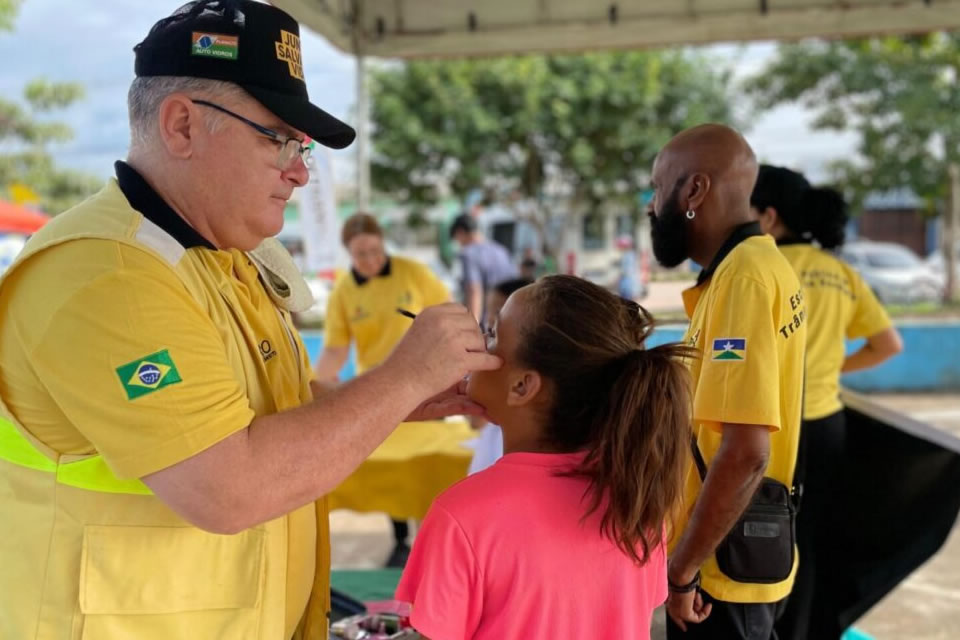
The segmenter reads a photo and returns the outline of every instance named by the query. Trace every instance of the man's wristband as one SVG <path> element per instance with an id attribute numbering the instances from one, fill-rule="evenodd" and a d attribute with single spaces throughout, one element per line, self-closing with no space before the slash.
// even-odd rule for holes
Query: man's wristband
<path id="1" fill-rule="evenodd" d="M 668 576 L 668 585 L 669 591 L 676 593 L 689 593 L 699 588 L 701 580 L 701 574 L 699 569 L 692 580 L 688 583 L 684 585 L 676 585 Z"/>

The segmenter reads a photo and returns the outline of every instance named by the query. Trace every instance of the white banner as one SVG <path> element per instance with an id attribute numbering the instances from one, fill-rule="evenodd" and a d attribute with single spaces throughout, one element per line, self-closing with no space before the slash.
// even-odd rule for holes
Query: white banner
<path id="1" fill-rule="evenodd" d="M 309 161 L 310 177 L 309 182 L 300 189 L 300 198 L 299 209 L 301 233 L 304 243 L 306 271 L 310 273 L 333 270 L 338 264 L 341 252 L 339 239 L 340 235 L 340 222 L 337 215 L 332 156 L 328 148 L 316 145 Z"/>

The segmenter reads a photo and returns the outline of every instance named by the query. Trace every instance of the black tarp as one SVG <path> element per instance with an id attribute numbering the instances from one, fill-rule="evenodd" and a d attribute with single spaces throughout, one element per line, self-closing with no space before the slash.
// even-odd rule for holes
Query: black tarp
<path id="1" fill-rule="evenodd" d="M 960 510 L 960 438 L 872 403 L 867 397 L 845 392 L 848 435 L 847 461 L 841 473 L 833 506 L 827 514 L 836 532 L 833 547 L 825 552 L 833 569 L 817 583 L 817 589 L 830 597 L 818 599 L 824 610 L 817 613 L 836 621 L 836 638 L 938 550 L 951 532 Z"/>

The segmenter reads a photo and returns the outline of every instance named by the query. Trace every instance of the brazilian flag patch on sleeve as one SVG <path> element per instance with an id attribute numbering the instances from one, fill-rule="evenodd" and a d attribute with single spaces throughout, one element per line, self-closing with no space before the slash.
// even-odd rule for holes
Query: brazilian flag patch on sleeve
<path id="1" fill-rule="evenodd" d="M 133 400 L 162 388 L 183 381 L 167 349 L 165 349 L 157 352 L 118 367 L 116 371 L 129 400 Z"/>

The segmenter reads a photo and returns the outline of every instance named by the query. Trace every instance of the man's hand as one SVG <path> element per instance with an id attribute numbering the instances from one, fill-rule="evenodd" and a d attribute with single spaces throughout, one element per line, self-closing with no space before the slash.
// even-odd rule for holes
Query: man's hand
<path id="1" fill-rule="evenodd" d="M 440 419 L 452 415 L 484 416 L 485 411 L 483 407 L 469 399 L 466 395 L 466 382 L 464 379 L 447 390 L 428 399 L 422 403 L 409 415 L 405 421 L 423 421 Z"/>
<path id="2" fill-rule="evenodd" d="M 709 603 L 705 604 L 698 588 L 687 593 L 669 592 L 666 607 L 668 615 L 681 630 L 687 631 L 687 623 L 702 623 L 710 614 L 712 607 Z"/>
<path id="3" fill-rule="evenodd" d="M 430 307 L 422 311 L 382 367 L 389 370 L 398 380 L 411 385 L 425 398 L 446 394 L 468 374 L 473 371 L 498 369 L 502 364 L 500 358 L 487 353 L 484 339 L 475 319 L 460 305 L 449 303 Z M 477 413 L 474 409 L 465 413 Z"/>
<path id="4" fill-rule="evenodd" d="M 724 423 L 720 447 L 711 462 L 704 483 L 693 507 L 692 514 L 669 558 L 669 578 L 677 585 L 686 584 L 712 555 L 733 527 L 750 502 L 756 489 L 763 477 L 769 459 L 770 433 L 768 426 Z"/>

